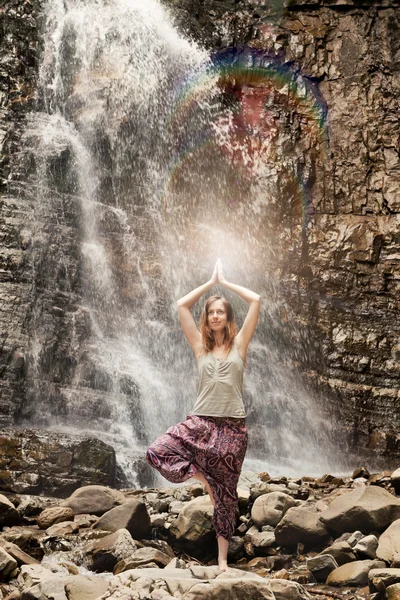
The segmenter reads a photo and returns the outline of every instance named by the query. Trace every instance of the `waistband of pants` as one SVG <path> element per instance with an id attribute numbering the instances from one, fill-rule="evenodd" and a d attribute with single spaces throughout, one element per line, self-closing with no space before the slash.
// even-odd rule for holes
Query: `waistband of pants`
<path id="1" fill-rule="evenodd" d="M 224 417 L 219 417 L 203 415 L 189 415 L 191 416 L 195 416 L 199 418 L 211 421 L 217 424 L 228 424 L 235 425 L 241 427 L 241 426 L 245 426 L 246 422 L 246 418 Z"/>

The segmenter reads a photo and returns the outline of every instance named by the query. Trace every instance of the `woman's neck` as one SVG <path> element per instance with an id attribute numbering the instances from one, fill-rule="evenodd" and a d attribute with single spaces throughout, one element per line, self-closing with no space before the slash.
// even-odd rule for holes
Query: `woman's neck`
<path id="1" fill-rule="evenodd" d="M 225 336 L 221 333 L 217 333 L 219 334 L 215 335 L 215 347 L 223 347 L 224 345 L 224 340 Z"/>

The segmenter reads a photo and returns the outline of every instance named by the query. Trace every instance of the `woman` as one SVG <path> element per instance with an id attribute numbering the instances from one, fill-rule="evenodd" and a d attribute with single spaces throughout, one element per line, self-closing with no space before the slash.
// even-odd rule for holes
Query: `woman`
<path id="1" fill-rule="evenodd" d="M 148 448 L 146 457 L 149 463 L 171 482 L 178 483 L 193 477 L 202 482 L 210 496 L 214 509 L 213 524 L 216 531 L 218 546 L 218 564 L 221 571 L 226 571 L 229 541 L 234 531 L 237 507 L 237 484 L 247 445 L 247 433 L 242 395 L 242 381 L 247 349 L 257 324 L 260 304 L 260 296 L 244 287 L 228 282 L 224 276 L 221 261 L 217 260 L 211 279 L 179 300 L 178 309 L 181 325 L 197 359 L 200 379 L 198 395 L 193 411 L 184 422 L 171 427 Z M 199 331 L 189 310 L 202 295 L 217 283 L 236 293 L 249 304 L 248 312 L 241 330 L 237 330 L 231 305 L 224 297 L 212 296 L 205 302 Z"/>

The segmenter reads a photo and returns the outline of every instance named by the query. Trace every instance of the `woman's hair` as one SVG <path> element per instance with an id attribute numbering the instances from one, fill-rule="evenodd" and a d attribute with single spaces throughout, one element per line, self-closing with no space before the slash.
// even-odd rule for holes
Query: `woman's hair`
<path id="1" fill-rule="evenodd" d="M 226 346 L 227 353 L 229 353 L 232 348 L 234 343 L 234 339 L 238 332 L 233 310 L 231 303 L 224 297 L 214 295 L 209 297 L 206 301 L 202 312 L 200 326 L 199 328 L 202 338 L 203 345 L 206 352 L 211 352 L 215 345 L 214 333 L 210 328 L 208 324 L 208 313 L 210 305 L 217 300 L 221 300 L 227 313 L 227 324 L 225 328 L 223 341 Z"/>

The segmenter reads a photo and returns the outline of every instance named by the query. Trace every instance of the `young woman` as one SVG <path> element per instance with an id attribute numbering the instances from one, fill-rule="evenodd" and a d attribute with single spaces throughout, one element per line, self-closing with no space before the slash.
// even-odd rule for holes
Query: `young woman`
<path id="1" fill-rule="evenodd" d="M 217 260 L 211 279 L 179 300 L 178 308 L 181 325 L 198 361 L 199 379 L 199 389 L 194 408 L 185 421 L 170 428 L 148 448 L 146 457 L 151 466 L 155 468 L 168 480 L 175 483 L 182 482 L 192 477 L 202 482 L 210 496 L 214 509 L 213 524 L 216 531 L 219 552 L 218 563 L 221 571 L 226 571 L 229 541 L 234 531 L 237 507 L 237 485 L 247 446 L 247 433 L 242 395 L 243 373 L 247 349 L 257 324 L 260 304 L 260 296 L 244 287 L 228 282 L 224 276 L 221 261 Z M 238 333 L 231 304 L 224 297 L 212 296 L 207 299 L 203 310 L 199 332 L 189 310 L 203 294 L 217 284 L 235 292 L 247 302 L 249 307 L 243 326 Z"/>

